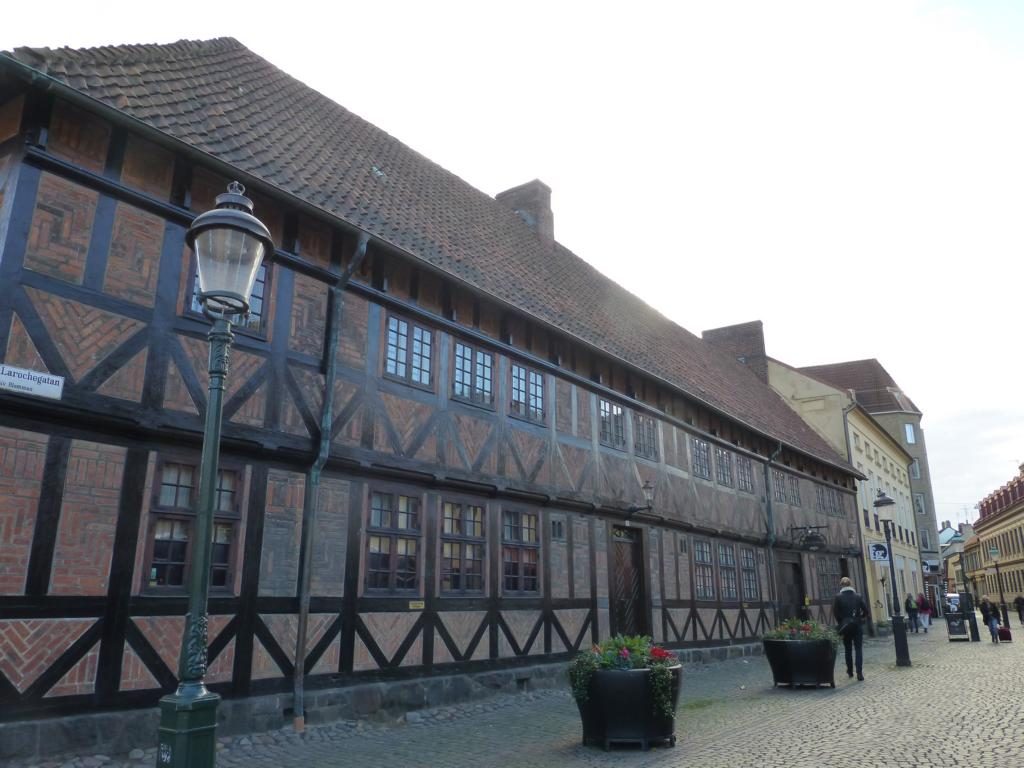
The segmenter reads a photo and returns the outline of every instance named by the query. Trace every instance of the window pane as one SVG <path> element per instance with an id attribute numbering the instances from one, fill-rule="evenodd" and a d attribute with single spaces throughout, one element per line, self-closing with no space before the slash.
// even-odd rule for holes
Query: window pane
<path id="1" fill-rule="evenodd" d="M 392 316 L 388 321 L 388 331 L 386 357 L 386 372 L 404 378 L 407 372 L 406 364 L 408 345 L 408 326 L 406 322 Z"/>
<path id="2" fill-rule="evenodd" d="M 413 351 L 411 361 L 411 379 L 415 384 L 430 385 L 432 332 L 414 325 L 413 332 Z"/>
<path id="3" fill-rule="evenodd" d="M 453 386 L 453 391 L 456 396 L 468 398 L 472 398 L 472 349 L 466 345 L 456 342 L 455 351 L 455 372 Z"/>
<path id="4" fill-rule="evenodd" d="M 476 351 L 476 358 L 475 388 L 474 397 L 485 403 L 492 403 L 492 396 L 493 360 L 491 353 Z"/>
<path id="5" fill-rule="evenodd" d="M 401 530 L 414 530 L 418 529 L 418 500 L 414 498 L 405 496 L 398 496 L 398 501 L 397 528 Z"/>
<path id="6" fill-rule="evenodd" d="M 391 528 L 391 523 L 392 512 L 391 508 L 392 500 L 391 494 L 371 493 L 371 506 L 370 527 L 379 528 Z"/>

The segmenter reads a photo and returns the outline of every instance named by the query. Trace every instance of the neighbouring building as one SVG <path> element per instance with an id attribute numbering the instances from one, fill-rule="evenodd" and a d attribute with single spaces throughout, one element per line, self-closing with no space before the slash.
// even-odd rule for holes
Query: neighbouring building
<path id="1" fill-rule="evenodd" d="M 867 599 L 872 612 L 872 622 L 887 620 L 892 605 L 889 562 L 870 561 L 871 544 L 885 543 L 884 527 L 872 506 L 879 490 L 885 491 L 896 503 L 886 509 L 886 515 L 891 521 L 892 552 L 898 582 L 896 586 L 901 604 L 907 593 L 918 594 L 924 585 L 910 485 L 907 470 L 912 457 L 857 400 L 852 391 L 834 386 L 801 369 L 794 368 L 764 354 L 763 324 L 754 322 L 705 331 L 702 338 L 734 354 L 766 382 L 816 431 L 857 469 L 862 481 L 858 483 L 857 504 L 860 531 L 845 542 L 836 542 L 862 554 L 866 572 Z"/>
<path id="2" fill-rule="evenodd" d="M 998 602 L 1001 594 L 1012 610 L 1013 599 L 1024 595 L 1024 465 L 1020 465 L 1020 473 L 1004 485 L 984 498 L 978 505 L 979 516 L 972 527 L 977 538 L 973 550 L 976 556 L 968 575 L 973 577 L 979 596 L 986 594 L 994 601 Z"/>
<path id="3" fill-rule="evenodd" d="M 973 527 L 968 523 L 961 523 L 955 528 L 946 520 L 938 535 L 947 593 L 967 592 L 967 581 L 964 576 L 962 558 L 965 542 L 975 534 Z"/>
<path id="4" fill-rule="evenodd" d="M 912 528 L 920 551 L 925 583 L 931 596 L 935 597 L 943 589 L 937 535 L 938 528 L 924 431 L 921 425 L 923 414 L 876 358 L 801 368 L 804 372 L 842 389 L 852 390 L 859 405 L 898 442 L 913 459 L 905 469 L 909 474 L 911 495 L 915 518 Z"/>
<path id="5" fill-rule="evenodd" d="M 113 710 L 114 749 L 129 742 L 127 708 L 148 711 L 176 684 L 207 378 L 208 326 L 195 301 L 195 265 L 183 239 L 188 225 L 233 178 L 245 184 L 278 247 L 258 274 L 251 315 L 236 334 L 226 406 L 211 580 L 208 681 L 221 695 L 224 727 L 272 727 L 284 721 L 297 660 L 302 575 L 311 574 L 304 657 L 310 708 L 324 717 L 426 705 L 487 687 L 525 685 L 540 662 L 556 662 L 612 633 L 646 633 L 676 649 L 750 644 L 781 615 L 807 613 L 826 620 L 841 575 L 861 581 L 860 553 L 848 551 L 860 524 L 854 468 L 756 376 L 603 276 L 555 240 L 549 189 L 537 180 L 491 198 L 229 39 L 79 50 L 22 49 L 0 56 L 0 347 L 4 365 L 64 379 L 62 398 L 50 399 L 0 390 L 0 720 L 40 723 L 36 738 L 45 747 L 98 736 L 39 718 Z M 798 543 L 808 526 L 821 531 L 829 544 L 810 553 Z M 322 478 L 310 473 L 324 432 L 331 452 Z M 0 734 L 0 760 L 25 751 L 8 729 Z M 337 360 L 337 384 L 323 392 L 329 360 Z M 639 509 L 647 481 L 655 487 L 652 509 Z"/>

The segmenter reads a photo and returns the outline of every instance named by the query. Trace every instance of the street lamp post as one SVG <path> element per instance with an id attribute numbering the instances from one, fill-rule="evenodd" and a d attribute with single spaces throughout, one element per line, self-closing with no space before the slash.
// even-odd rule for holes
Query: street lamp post
<path id="1" fill-rule="evenodd" d="M 189 600 L 178 666 L 178 687 L 175 693 L 162 698 L 157 766 L 176 768 L 212 768 L 215 762 L 216 711 L 220 697 L 206 688 L 204 678 L 207 668 L 207 610 L 214 511 L 217 505 L 217 479 L 224 393 L 226 386 L 230 348 L 233 338 L 231 323 L 249 311 L 249 299 L 257 272 L 265 254 L 273 252 L 274 246 L 266 226 L 252 215 L 253 206 L 241 184 L 232 181 L 226 193 L 217 197 L 216 208 L 194 219 L 185 240 L 196 254 L 199 296 L 205 315 L 211 320 L 208 399 L 204 427 L 199 489 L 188 590 Z"/>
<path id="2" fill-rule="evenodd" d="M 890 573 L 890 586 L 892 597 L 892 604 L 891 619 L 896 656 L 896 666 L 911 666 L 908 643 L 904 621 L 900 612 L 899 595 L 896 589 L 896 577 L 892 544 L 891 526 L 893 522 L 890 518 L 883 518 L 879 513 L 879 519 L 883 522 L 888 553 Z M 877 513 L 881 508 L 895 505 L 894 500 L 886 495 L 884 491 L 880 490 L 873 504 Z"/>
<path id="3" fill-rule="evenodd" d="M 1004 627 L 1009 627 L 1008 607 L 1005 601 L 1003 586 L 998 560 L 1000 556 L 1000 551 L 998 547 L 994 545 L 989 548 L 990 555 L 993 560 L 997 578 L 997 583 L 999 591 L 1000 603 L 1000 607 L 1002 618 L 1002 623 Z"/>

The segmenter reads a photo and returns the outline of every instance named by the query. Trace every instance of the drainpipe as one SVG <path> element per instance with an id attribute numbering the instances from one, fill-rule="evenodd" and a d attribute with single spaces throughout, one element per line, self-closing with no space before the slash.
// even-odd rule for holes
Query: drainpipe
<path id="1" fill-rule="evenodd" d="M 344 288 L 365 257 L 369 238 L 364 234 L 360 238 L 356 251 L 350 264 L 334 284 L 329 287 L 329 301 L 330 311 L 327 330 L 327 349 L 324 394 L 321 414 L 319 450 L 305 477 L 303 516 L 304 521 L 302 551 L 304 555 L 300 563 L 299 613 L 293 683 L 293 724 L 295 732 L 304 733 L 305 723 L 304 694 L 305 660 L 307 649 L 307 629 L 310 604 L 312 549 L 315 529 L 316 501 L 321 473 L 330 454 L 331 430 L 333 419 L 333 391 L 337 373 L 336 349 L 341 320 Z"/>
<path id="2" fill-rule="evenodd" d="M 852 389 L 850 393 L 851 401 L 850 405 L 842 410 L 843 425 L 848 458 L 852 466 L 853 458 L 848 418 L 848 414 L 857 406 Z M 863 536 L 860 524 L 862 510 L 857 510 L 856 518 L 858 531 L 857 538 L 860 545 L 860 566 L 863 588 L 867 593 L 868 587 L 868 577 L 863 545 Z M 869 636 L 876 637 L 876 631 L 874 621 L 867 621 Z"/>
<path id="3" fill-rule="evenodd" d="M 778 621 L 780 608 L 778 592 L 777 577 L 774 549 L 776 541 L 773 507 L 773 491 L 771 484 L 770 466 L 779 455 L 783 448 L 781 440 L 777 448 L 771 453 L 764 467 L 764 471 L 766 495 L 766 515 L 768 558 L 769 581 L 773 599 L 774 621 Z"/>

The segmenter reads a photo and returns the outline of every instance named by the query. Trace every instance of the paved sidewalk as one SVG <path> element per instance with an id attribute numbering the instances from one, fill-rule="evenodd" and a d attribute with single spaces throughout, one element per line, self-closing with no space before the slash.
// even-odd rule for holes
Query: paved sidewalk
<path id="1" fill-rule="evenodd" d="M 892 639 L 865 642 L 865 683 L 848 680 L 840 656 L 836 689 L 773 689 L 767 661 L 760 657 L 686 667 L 677 724 L 678 746 L 642 752 L 635 748 L 617 748 L 608 753 L 596 747 L 581 747 L 579 717 L 567 690 L 503 696 L 458 707 L 409 714 L 407 722 L 387 725 L 346 722 L 311 728 L 303 737 L 286 731 L 222 741 L 217 764 L 223 768 L 335 768 L 381 764 L 398 768 L 507 768 L 613 766 L 624 768 L 690 766 L 725 768 L 784 766 L 791 768 L 910 766 L 998 768 L 1024 764 L 1024 726 L 1019 709 L 1024 688 L 1024 631 L 1014 626 L 1015 643 L 1007 644 L 949 642 L 942 624 L 927 634 L 910 635 L 911 668 L 896 669 Z M 141 760 L 113 760 L 107 766 L 153 766 L 150 753 Z"/>

